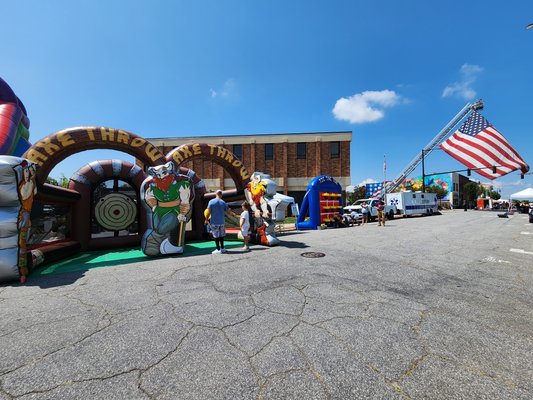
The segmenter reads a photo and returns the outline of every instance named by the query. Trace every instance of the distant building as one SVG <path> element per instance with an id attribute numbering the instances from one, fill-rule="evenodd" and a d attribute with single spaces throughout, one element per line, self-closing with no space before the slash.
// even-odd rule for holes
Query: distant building
<path id="1" fill-rule="evenodd" d="M 425 185 L 428 186 L 436 185 L 445 188 L 449 193 L 442 199 L 441 203 L 444 207 L 447 204 L 454 207 L 452 208 L 462 207 L 465 200 L 467 200 L 467 197 L 464 191 L 464 185 L 472 180 L 468 177 L 455 172 L 444 174 L 425 176 Z"/>
<path id="2" fill-rule="evenodd" d="M 258 171 L 268 174 L 277 182 L 279 192 L 294 197 L 297 202 L 301 203 L 309 182 L 318 175 L 330 175 L 344 188 L 350 184 L 350 147 L 352 136 L 352 131 L 336 132 L 298 133 L 221 136 L 206 136 L 163 138 L 150 138 L 150 142 L 159 147 L 162 152 L 166 154 L 174 148 L 186 143 L 205 143 L 225 147 L 241 160 L 250 173 Z M 201 159 L 194 159 L 182 165 L 195 171 L 198 176 L 204 181 L 209 190 L 235 188 L 234 184 L 228 173 L 224 171 L 222 167 L 209 160 Z"/>
<path id="3" fill-rule="evenodd" d="M 465 184 L 471 181 L 470 178 L 457 173 L 447 173 L 443 174 L 425 175 L 425 184 L 426 188 L 430 186 L 438 186 L 449 192 L 440 201 L 441 206 L 445 207 L 461 207 L 466 197 L 463 189 Z M 405 179 L 398 187 L 395 191 L 422 191 L 422 176 Z M 367 197 L 371 197 L 382 190 L 383 182 L 367 183 L 366 186 L 366 193 Z"/>

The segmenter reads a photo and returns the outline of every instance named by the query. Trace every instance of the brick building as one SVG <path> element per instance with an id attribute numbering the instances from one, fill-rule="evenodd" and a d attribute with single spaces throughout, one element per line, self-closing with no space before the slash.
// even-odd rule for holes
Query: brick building
<path id="1" fill-rule="evenodd" d="M 205 143 L 225 147 L 241 160 L 249 172 L 259 171 L 270 175 L 278 183 L 278 192 L 294 197 L 299 204 L 311 179 L 319 175 L 331 175 L 344 187 L 350 184 L 350 147 L 352 136 L 352 131 L 335 132 L 272 134 L 223 136 L 180 137 L 172 138 L 154 138 L 148 139 L 165 154 L 174 148 L 187 143 Z M 209 160 L 201 159 L 194 159 L 182 165 L 191 169 L 203 180 L 210 191 L 220 188 L 225 189 L 230 189 L 235 187 L 227 172 L 219 165 Z"/>

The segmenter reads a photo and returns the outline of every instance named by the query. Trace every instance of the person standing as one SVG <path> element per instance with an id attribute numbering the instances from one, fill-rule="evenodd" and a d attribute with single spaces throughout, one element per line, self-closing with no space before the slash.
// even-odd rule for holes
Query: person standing
<path id="1" fill-rule="evenodd" d="M 243 236 L 244 242 L 243 251 L 249 251 L 250 249 L 248 245 L 250 237 L 250 216 L 249 212 L 250 210 L 250 206 L 248 202 L 244 201 L 242 204 L 242 211 L 240 215 L 240 227 L 242 236 Z"/>
<path id="2" fill-rule="evenodd" d="M 385 226 L 385 215 L 384 211 L 385 205 L 382 199 L 381 198 L 378 202 L 377 208 L 377 212 L 378 226 Z"/>
<path id="3" fill-rule="evenodd" d="M 216 192 L 216 197 L 209 201 L 206 212 L 204 213 L 206 220 L 205 222 L 210 226 L 213 237 L 215 241 L 216 247 L 212 254 L 226 253 L 227 251 L 224 246 L 224 238 L 226 234 L 225 227 L 225 214 L 227 213 L 235 217 L 239 217 L 234 212 L 230 210 L 228 205 L 222 198 L 222 190 L 218 189 Z"/>
<path id="4" fill-rule="evenodd" d="M 362 225 L 366 224 L 368 221 L 368 216 L 369 210 L 366 202 L 363 202 L 361 206 L 361 211 L 363 216 L 362 219 Z"/>

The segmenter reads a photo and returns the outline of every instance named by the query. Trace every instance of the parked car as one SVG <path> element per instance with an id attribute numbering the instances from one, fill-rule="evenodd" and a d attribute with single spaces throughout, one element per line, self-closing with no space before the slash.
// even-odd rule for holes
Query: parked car
<path id="1" fill-rule="evenodd" d="M 533 208 L 532 206 L 529 210 L 529 222 L 532 223 L 533 223 Z"/>
<path id="2" fill-rule="evenodd" d="M 368 218 L 372 221 L 376 219 L 378 214 L 377 207 L 379 199 L 375 198 L 371 198 L 369 199 L 360 199 L 355 202 L 351 205 L 346 205 L 343 209 L 345 213 L 354 211 L 361 214 L 362 204 L 365 203 L 370 206 Z M 388 219 L 393 219 L 395 214 L 397 213 L 397 209 L 395 205 L 389 205 L 385 204 L 384 212 Z"/>

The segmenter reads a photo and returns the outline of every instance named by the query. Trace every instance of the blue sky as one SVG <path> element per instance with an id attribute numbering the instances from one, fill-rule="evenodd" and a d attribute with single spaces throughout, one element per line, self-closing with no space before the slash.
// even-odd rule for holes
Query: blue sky
<path id="1" fill-rule="evenodd" d="M 482 98 L 486 104 L 482 113 L 514 146 L 528 164 L 533 165 L 533 31 L 524 28 L 533 21 L 533 2 L 527 1 L 370 1 L 175 1 L 108 1 L 23 0 L 2 3 L 2 35 L 0 74 L 26 105 L 31 122 L 30 141 L 34 142 L 51 133 L 73 126 L 96 125 L 125 129 L 144 137 L 162 137 L 334 131 L 353 130 L 351 169 L 352 184 L 383 179 L 383 159 L 386 155 L 388 179 L 394 178 L 467 102 Z M 66 159 L 52 171 L 52 176 L 70 175 L 86 163 L 96 159 L 118 157 L 131 161 L 130 155 L 93 150 Z M 517 172 L 493 182 L 504 196 L 533 185 L 533 174 L 522 180 Z M 439 150 L 426 159 L 426 173 L 463 169 L 459 163 Z M 485 180 L 473 172 L 472 178 Z"/>

